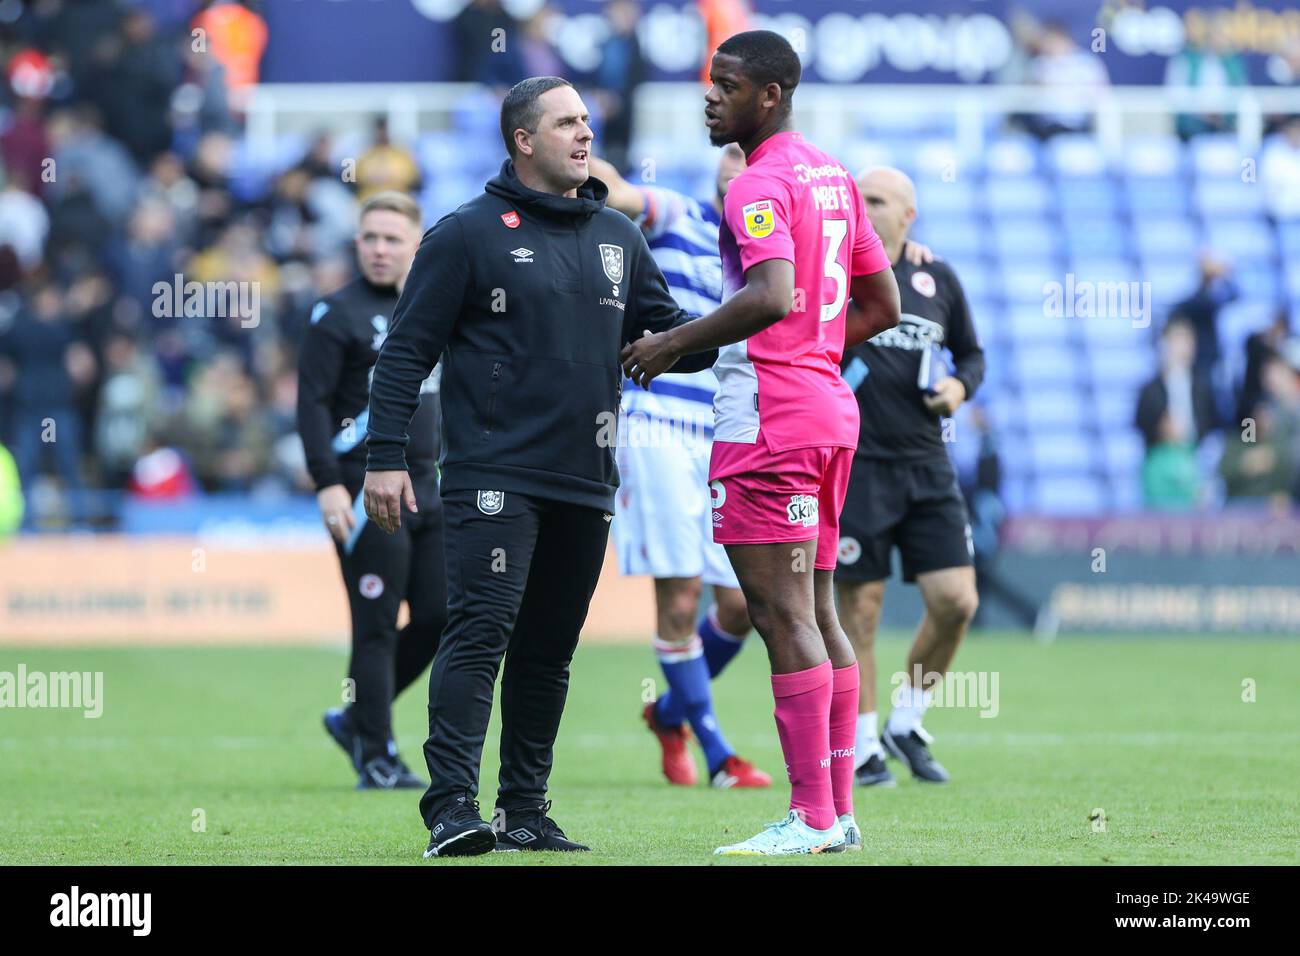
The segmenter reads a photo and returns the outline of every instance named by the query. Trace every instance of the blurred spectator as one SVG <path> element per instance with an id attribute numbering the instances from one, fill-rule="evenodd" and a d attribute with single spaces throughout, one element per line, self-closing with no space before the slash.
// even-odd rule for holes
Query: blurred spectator
<path id="1" fill-rule="evenodd" d="M 1210 33 L 1209 43 L 1206 47 L 1188 46 L 1180 53 L 1170 58 L 1166 67 L 1165 86 L 1191 88 L 1212 95 L 1218 95 L 1229 89 L 1248 85 L 1249 77 L 1244 57 L 1232 44 L 1232 39 L 1222 21 L 1215 20 Z M 1236 128 L 1236 114 L 1209 113 L 1201 114 L 1180 113 L 1176 118 L 1175 127 L 1180 138 L 1186 140 L 1203 133 L 1231 131 Z"/>
<path id="2" fill-rule="evenodd" d="M 1195 454 L 1196 444 L 1216 426 L 1214 403 L 1208 377 L 1195 366 L 1196 333 L 1186 320 L 1171 319 L 1161 332 L 1159 372 L 1140 390 L 1135 419 L 1147 449 L 1142 468 L 1142 485 L 1147 506 L 1162 508 L 1183 508 L 1196 506 L 1201 497 L 1201 477 Z"/>
<path id="3" fill-rule="evenodd" d="M 125 486 L 137 461 L 147 452 L 150 436 L 158 429 L 159 383 L 156 366 L 131 336 L 119 332 L 109 336 L 103 351 L 104 376 L 99 395 L 99 404 L 93 444 L 103 486 L 116 489 Z"/>
<path id="4" fill-rule="evenodd" d="M 59 110 L 49 120 L 49 144 L 55 164 L 56 177 L 49 187 L 50 196 L 56 198 L 62 193 L 64 184 L 74 181 L 82 183 L 89 192 L 98 210 L 114 224 L 122 223 L 129 213 L 135 200 L 139 177 L 136 165 L 122 144 L 105 134 L 99 114 L 92 105 L 83 104 L 74 108 Z"/>
<path id="5" fill-rule="evenodd" d="M 38 199 L 7 177 L 0 177 L 0 246 L 11 249 L 21 268 L 26 272 L 35 269 L 42 261 L 44 244 L 50 229 L 50 218 L 45 208 Z"/>
<path id="6" fill-rule="evenodd" d="M 1147 451 L 1141 467 L 1141 480 L 1145 507 L 1161 510 L 1192 510 L 1203 500 L 1204 485 L 1193 442 L 1186 440 L 1169 411 L 1164 411 L 1156 422 L 1157 440 Z"/>
<path id="7" fill-rule="evenodd" d="M 144 195 L 129 221 L 124 241 L 114 245 L 110 261 L 121 294 L 135 304 L 140 314 L 150 314 L 155 284 L 159 282 L 171 283 L 179 267 L 179 247 L 176 239 L 175 216 L 171 208 L 160 195 Z"/>
<path id="8" fill-rule="evenodd" d="M 4 167 L 15 180 L 25 184 L 36 194 L 43 194 L 51 172 L 46 161 L 51 155 L 51 149 L 40 102 L 29 98 L 20 98 L 6 128 L 0 136 L 0 155 L 3 159 Z"/>
<path id="9" fill-rule="evenodd" d="M 84 421 L 74 402 L 76 386 L 93 378 L 95 362 L 87 345 L 76 340 L 66 319 L 62 293 L 51 283 L 37 285 L 29 306 L 21 308 L 8 332 L 0 340 L 0 354 L 11 363 L 16 374 L 13 399 L 14 455 L 23 486 L 30 489 L 46 468 L 45 451 L 49 451 L 56 471 L 67 490 L 76 492 L 82 489 L 81 461 Z"/>
<path id="10" fill-rule="evenodd" d="M 181 424 L 186 445 L 192 457 L 195 474 L 201 486 L 208 491 L 249 491 L 268 468 L 273 437 L 255 383 L 232 354 L 223 353 L 199 371 L 189 393 Z"/>
<path id="11" fill-rule="evenodd" d="M 521 78 L 532 76 L 563 76 L 567 71 L 552 43 L 552 34 L 557 14 L 553 7 L 544 5 L 524 22 L 519 41 Z"/>
<path id="12" fill-rule="evenodd" d="M 374 144 L 357 160 L 356 169 L 357 199 L 362 203 L 372 194 L 387 190 L 395 190 L 405 192 L 418 192 L 421 176 L 418 164 L 409 151 L 391 142 L 388 131 L 387 120 L 382 116 L 376 118 L 374 125 Z"/>
<path id="13" fill-rule="evenodd" d="M 172 94 L 180 79 L 181 67 L 178 53 L 169 42 L 157 36 L 152 16 L 145 8 L 129 8 L 118 32 L 107 37 L 96 47 L 94 73 L 85 91 L 97 105 L 117 138 L 121 139 L 137 163 L 144 165 L 170 145 L 169 105 Z"/>
<path id="14" fill-rule="evenodd" d="M 1280 350 L 1291 334 L 1289 312 L 1285 306 L 1280 306 L 1275 312 L 1272 322 L 1267 328 L 1249 335 L 1245 342 L 1245 367 L 1236 405 L 1236 425 L 1240 424 L 1241 420 L 1249 416 L 1263 396 L 1262 371 L 1266 362 L 1279 356 Z"/>
<path id="15" fill-rule="evenodd" d="M 518 45 L 520 38 L 515 18 L 505 12 L 499 0 L 470 0 L 453 21 L 456 62 L 455 79 L 464 82 L 477 82 L 503 91 L 525 77 L 518 55 Z"/>
<path id="16" fill-rule="evenodd" d="M 1266 501 L 1277 510 L 1286 510 L 1296 488 L 1298 427 L 1300 423 L 1300 384 L 1294 371 L 1279 357 L 1265 360 L 1262 372 L 1263 398 L 1256 406 L 1239 433 L 1231 433 L 1226 442 L 1220 467 L 1228 502 Z"/>
<path id="17" fill-rule="evenodd" d="M 1234 278 L 1231 263 L 1210 252 L 1203 252 L 1198 261 L 1199 273 L 1198 285 L 1192 295 L 1175 305 L 1171 313 L 1171 319 L 1182 319 L 1190 324 L 1196 339 L 1195 365 L 1198 371 L 1212 380 L 1219 363 L 1220 353 L 1217 322 L 1219 313 L 1223 306 L 1236 300 L 1241 292 Z"/>
<path id="18" fill-rule="evenodd" d="M 1073 98 L 1083 93 L 1082 103 L 1091 101 L 1099 91 L 1110 84 L 1105 66 L 1099 57 L 1078 47 L 1066 27 L 1059 23 L 1047 23 L 1040 37 L 1038 54 L 1029 63 L 1029 79 L 1032 84 L 1042 88 L 1051 96 L 1057 93 Z M 1088 131 L 1091 123 L 1091 113 L 1082 109 L 1061 109 L 1054 112 L 1028 115 L 1024 120 L 1030 132 L 1043 139 L 1062 133 Z"/>
<path id="19" fill-rule="evenodd" d="M 6 447 L 0 443 L 0 539 L 10 536 L 21 526 L 24 512 L 24 503 L 21 483 L 17 467 L 12 456 Z"/>
<path id="20" fill-rule="evenodd" d="M 718 46 L 732 35 L 751 29 L 751 12 L 749 0 L 698 0 L 700 15 L 704 23 L 706 32 L 706 50 L 701 66 L 701 81 L 708 85 L 712 58 Z"/>
<path id="21" fill-rule="evenodd" d="M 248 92 L 258 81 L 261 59 L 267 43 L 268 33 L 266 22 L 254 9 L 255 4 L 230 0 L 217 0 L 205 4 L 206 8 L 193 19 L 193 27 L 204 30 L 207 52 L 223 67 L 224 81 L 228 85 L 237 107 L 242 109 Z"/>
<path id="22" fill-rule="evenodd" d="M 615 0 L 605 5 L 603 13 L 610 27 L 610 34 L 602 45 L 602 59 L 593 82 L 598 89 L 603 121 L 601 149 L 606 159 L 620 169 L 627 166 L 627 151 L 634 123 L 634 90 L 645 78 L 646 66 L 637 34 L 640 11 L 634 0 Z"/>
<path id="23" fill-rule="evenodd" d="M 1294 221 L 1300 218 L 1300 115 L 1286 120 L 1278 132 L 1267 140 L 1262 153 L 1260 165 L 1260 182 L 1269 214 L 1277 221 Z"/>

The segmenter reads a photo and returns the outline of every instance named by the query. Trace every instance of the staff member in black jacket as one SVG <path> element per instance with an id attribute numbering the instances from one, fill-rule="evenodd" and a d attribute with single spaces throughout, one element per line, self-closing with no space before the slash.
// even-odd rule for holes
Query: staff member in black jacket
<path id="1" fill-rule="evenodd" d="M 680 325 L 692 317 L 678 308 L 636 225 L 604 204 L 608 188 L 588 175 L 587 156 L 593 139 L 584 102 L 566 80 L 543 76 L 522 81 L 507 94 L 501 109 L 501 129 L 510 157 L 482 195 L 440 220 L 424 237 L 375 371 L 371 394 L 365 503 L 367 513 L 386 531 L 402 526 L 402 506 L 418 514 L 402 451 L 420 383 L 440 361 L 444 433 L 441 486 L 449 557 L 449 620 L 430 675 L 430 735 L 424 750 L 432 781 L 420 807 L 431 837 L 425 856 L 469 855 L 500 849 L 582 850 L 548 818 L 547 781 L 568 683 L 569 666 L 603 562 L 618 476 L 613 457 L 621 381 L 620 350 L 630 338 Z M 476 799 L 480 758 L 503 653 L 501 767 L 494 827 L 482 821 Z M 706 352 L 679 363 L 681 371 L 709 367 L 715 355 Z"/>
<path id="2" fill-rule="evenodd" d="M 394 536 L 386 535 L 367 520 L 360 505 L 365 466 L 364 441 L 371 375 L 419 242 L 421 215 L 415 200 L 395 191 L 372 196 L 362 207 L 355 247 L 362 276 L 314 305 L 299 351 L 298 422 L 323 521 L 334 541 L 341 564 L 351 612 L 352 650 L 348 706 L 326 711 L 324 725 L 360 774 L 358 789 L 422 789 L 426 784 L 403 763 L 392 740 L 391 703 L 430 664 L 447 616 L 441 514 L 436 494 L 439 427 L 435 377 L 422 382 L 407 455 L 414 484 L 431 506 Z M 410 622 L 399 632 L 396 624 L 402 599 L 409 604 Z"/>

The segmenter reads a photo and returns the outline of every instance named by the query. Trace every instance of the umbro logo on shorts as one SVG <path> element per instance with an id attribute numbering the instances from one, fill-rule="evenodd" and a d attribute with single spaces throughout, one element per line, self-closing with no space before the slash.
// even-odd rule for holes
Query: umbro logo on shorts
<path id="1" fill-rule="evenodd" d="M 489 491 L 479 490 L 477 498 L 477 507 L 485 515 L 496 515 L 502 510 L 504 502 L 504 491 Z"/>
<path id="2" fill-rule="evenodd" d="M 809 495 L 792 495 L 787 510 L 788 521 L 793 524 L 801 524 L 805 527 L 815 527 L 818 523 L 818 501 L 816 497 Z"/>

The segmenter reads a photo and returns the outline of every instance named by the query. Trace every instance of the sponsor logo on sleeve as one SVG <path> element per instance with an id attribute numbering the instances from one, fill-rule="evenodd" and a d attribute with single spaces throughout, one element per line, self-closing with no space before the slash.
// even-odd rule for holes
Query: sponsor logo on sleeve
<path id="1" fill-rule="evenodd" d="M 743 206 L 742 210 L 746 234 L 753 238 L 764 238 L 772 233 L 776 224 L 775 207 L 771 200 L 762 200 Z"/>

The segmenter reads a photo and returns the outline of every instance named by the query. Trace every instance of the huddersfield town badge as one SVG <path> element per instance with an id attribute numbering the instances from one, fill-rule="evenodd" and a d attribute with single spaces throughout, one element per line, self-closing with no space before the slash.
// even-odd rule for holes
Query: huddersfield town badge
<path id="1" fill-rule="evenodd" d="M 504 503 L 504 492 L 498 491 L 487 491 L 479 490 L 477 504 L 479 510 L 486 515 L 495 515 L 501 511 Z"/>
<path id="2" fill-rule="evenodd" d="M 599 244 L 599 250 L 601 255 L 602 267 L 609 280 L 616 285 L 622 282 L 624 271 L 624 262 L 623 249 L 620 245 L 608 244 Z"/>

